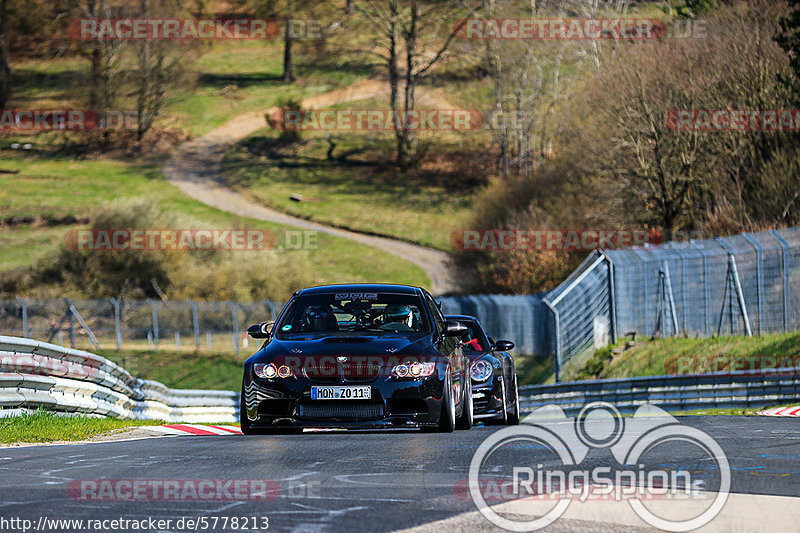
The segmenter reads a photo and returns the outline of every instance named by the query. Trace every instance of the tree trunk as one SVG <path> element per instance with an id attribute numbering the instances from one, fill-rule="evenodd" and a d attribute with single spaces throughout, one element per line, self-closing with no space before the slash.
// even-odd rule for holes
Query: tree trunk
<path id="1" fill-rule="evenodd" d="M 101 42 L 97 40 L 92 41 L 90 76 L 89 87 L 89 109 L 98 111 L 104 107 L 103 98 L 104 91 L 101 86 L 102 66 Z M 94 19 L 98 19 L 97 0 L 88 0 L 88 10 L 89 18 Z"/>
<path id="2" fill-rule="evenodd" d="M 286 26 L 284 36 L 284 48 L 283 71 L 282 80 L 287 83 L 292 83 L 296 80 L 293 73 L 292 54 L 292 39 L 290 31 L 290 20 L 289 13 L 292 11 L 291 8 L 287 11 L 286 20 Z"/>
<path id="3" fill-rule="evenodd" d="M 10 82 L 11 70 L 9 60 L 7 29 L 7 0 L 0 0 L 0 109 L 4 109 L 10 97 L 11 91 Z"/>

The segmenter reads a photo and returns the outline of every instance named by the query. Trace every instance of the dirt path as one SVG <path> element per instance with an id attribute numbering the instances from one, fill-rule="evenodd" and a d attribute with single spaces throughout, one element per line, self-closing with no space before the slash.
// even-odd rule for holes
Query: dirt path
<path id="1" fill-rule="evenodd" d="M 220 173 L 224 155 L 234 144 L 266 125 L 264 116 L 272 109 L 239 115 L 221 126 L 196 139 L 181 146 L 164 167 L 165 177 L 185 194 L 210 206 L 239 215 L 309 230 L 315 230 L 361 243 L 393 254 L 422 268 L 431 279 L 431 291 L 435 294 L 449 292 L 455 288 L 449 273 L 447 253 L 389 238 L 369 235 L 328 226 L 289 215 L 262 205 L 245 197 L 223 184 Z M 302 101 L 302 108 L 313 109 L 388 94 L 386 84 L 378 80 L 368 79 L 335 91 L 310 97 Z M 434 101 L 441 106 L 443 98 L 429 96 L 423 92 L 418 100 L 424 104 L 428 101 Z"/>

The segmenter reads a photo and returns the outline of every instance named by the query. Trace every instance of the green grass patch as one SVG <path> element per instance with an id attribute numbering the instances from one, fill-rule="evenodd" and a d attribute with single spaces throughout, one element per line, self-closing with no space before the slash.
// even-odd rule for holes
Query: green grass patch
<path id="1" fill-rule="evenodd" d="M 775 358 L 774 364 L 780 367 L 786 367 L 800 355 L 800 332 L 773 334 L 753 337 L 725 336 L 706 338 L 672 338 L 638 341 L 636 345 L 615 356 L 610 346 L 596 352 L 579 373 L 569 379 L 612 378 L 622 378 L 640 376 L 655 376 L 680 373 L 686 374 L 759 368 L 754 365 L 770 364 L 771 358 Z M 724 356 L 738 356 L 736 365 L 751 365 L 747 366 L 727 367 L 730 360 Z M 747 356 L 764 356 L 758 360 L 747 361 Z M 617 347 L 624 346 L 624 341 L 620 341 Z"/>
<path id="2" fill-rule="evenodd" d="M 239 143 L 225 157 L 222 176 L 229 185 L 250 195 L 265 205 L 296 216 L 358 231 L 384 235 L 444 250 L 449 250 L 452 231 L 463 226 L 468 219 L 472 200 L 472 192 L 478 184 L 472 177 L 476 170 L 468 171 L 460 165 L 451 165 L 450 156 L 436 159 L 447 151 L 455 158 L 459 149 L 456 141 L 437 140 L 430 150 L 438 155 L 425 162 L 417 171 L 402 173 L 391 164 L 394 148 L 392 136 L 382 133 L 371 137 L 365 132 L 334 133 L 329 139 L 336 144 L 329 159 L 328 154 L 331 145 L 323 134 L 309 134 L 299 143 L 281 144 L 275 131 L 262 130 Z M 290 198 L 294 194 L 302 195 L 303 201 L 298 203 Z M 470 156 L 465 155 L 461 163 L 468 164 Z"/>
<path id="3" fill-rule="evenodd" d="M 554 381 L 555 371 L 555 361 L 554 357 L 543 357 L 527 355 L 517 355 L 515 358 L 517 377 L 519 386 L 526 385 L 532 385 L 548 383 Z"/>
<path id="4" fill-rule="evenodd" d="M 151 420 L 143 421 L 122 420 L 110 418 L 98 418 L 82 416 L 59 416 L 51 412 L 40 410 L 14 417 L 0 419 L 0 443 L 4 444 L 23 443 L 44 443 L 62 441 L 78 441 L 101 435 L 110 431 L 133 426 L 156 425 L 164 422 Z"/>
<path id="5" fill-rule="evenodd" d="M 120 365 L 135 377 L 158 381 L 171 388 L 225 390 L 237 391 L 241 390 L 244 360 L 259 348 L 254 347 L 252 352 L 245 351 L 239 356 L 227 353 L 183 352 L 164 350 L 155 351 L 135 350 L 123 350 L 119 351 L 105 350 L 96 353 Z"/>
<path id="6" fill-rule="evenodd" d="M 292 228 L 242 217 L 212 208 L 185 196 L 164 178 L 161 172 L 162 161 L 137 162 L 108 160 L 75 160 L 68 157 L 12 153 L 3 160 L 2 169 L 19 170 L 19 174 L 0 174 L 0 219 L 23 216 L 73 216 L 87 221 L 100 208 L 116 200 L 126 198 L 147 198 L 156 200 L 161 210 L 175 215 L 185 227 L 202 228 L 236 228 L 267 229 L 278 233 Z M 344 239 L 320 233 L 316 249 L 283 251 L 277 253 L 292 254 L 299 268 L 308 270 L 308 284 L 344 282 L 389 282 L 428 286 L 431 280 L 420 268 L 386 252 Z M 40 226 L 29 224 L 4 229 L 0 234 L 0 272 L 28 266 L 62 247 L 67 232 L 83 226 Z M 283 295 L 272 295 L 282 299 L 301 287 L 286 287 Z M 48 288 L 44 287 L 41 296 L 47 296 Z M 80 293 L 66 296 L 81 297 Z"/>

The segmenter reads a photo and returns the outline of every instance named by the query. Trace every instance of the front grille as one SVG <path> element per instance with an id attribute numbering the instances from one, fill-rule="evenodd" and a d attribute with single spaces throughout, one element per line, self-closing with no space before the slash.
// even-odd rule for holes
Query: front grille
<path id="1" fill-rule="evenodd" d="M 341 363 L 334 366 L 308 366 L 303 369 L 305 376 L 311 381 L 317 383 L 338 383 L 342 382 L 355 383 L 368 383 L 374 381 L 380 374 L 381 365 L 357 363 Z"/>
<path id="2" fill-rule="evenodd" d="M 473 411 L 476 413 L 481 413 L 488 409 L 490 397 L 487 395 L 482 397 L 473 396 Z"/>
<path id="3" fill-rule="evenodd" d="M 311 403 L 301 403 L 298 415 L 302 418 L 329 419 L 342 419 L 361 420 L 378 419 L 383 418 L 383 405 L 375 403 L 360 403 L 329 401 L 322 401 Z"/>

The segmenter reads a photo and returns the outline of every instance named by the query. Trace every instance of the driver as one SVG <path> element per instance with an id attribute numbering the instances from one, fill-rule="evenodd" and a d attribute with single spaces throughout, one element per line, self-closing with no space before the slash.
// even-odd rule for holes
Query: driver
<path id="1" fill-rule="evenodd" d="M 381 323 L 384 325 L 391 323 L 399 323 L 413 329 L 414 317 L 413 311 L 408 305 L 394 304 L 387 304 L 382 313 Z"/>
<path id="2" fill-rule="evenodd" d="M 303 317 L 303 330 L 308 331 L 320 332 L 327 331 L 338 331 L 338 323 L 330 305 L 313 305 L 306 308 Z"/>

